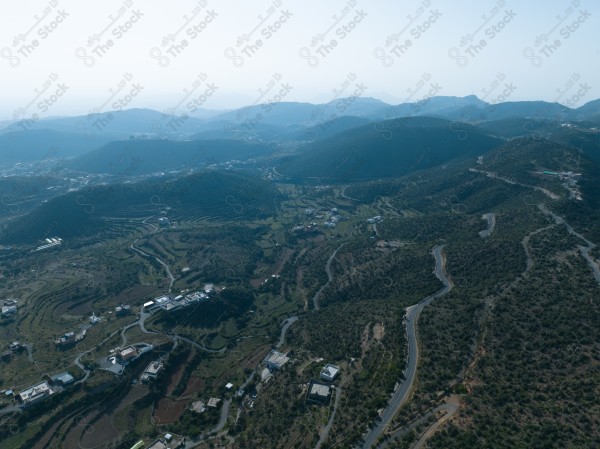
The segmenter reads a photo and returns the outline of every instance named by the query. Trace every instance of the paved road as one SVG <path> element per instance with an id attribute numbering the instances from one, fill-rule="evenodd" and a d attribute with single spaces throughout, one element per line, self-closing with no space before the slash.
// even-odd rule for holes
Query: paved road
<path id="1" fill-rule="evenodd" d="M 218 354 L 223 353 L 227 351 L 227 347 L 226 346 L 218 350 L 206 348 L 206 347 L 188 338 L 175 334 L 173 335 L 169 335 L 175 340 L 180 340 L 185 342 L 203 351 L 210 353 Z"/>
<path id="2" fill-rule="evenodd" d="M 446 411 L 445 415 L 431 425 L 425 432 L 418 441 L 411 449 L 422 449 L 427 441 L 437 430 L 440 426 L 454 415 L 458 410 L 460 406 L 456 403 L 447 403 L 437 407 L 434 411 L 434 413 L 441 411 Z"/>
<path id="3" fill-rule="evenodd" d="M 313 305 L 315 310 L 319 311 L 319 302 L 318 302 L 323 290 L 326 288 L 333 279 L 331 268 L 331 264 L 337 253 L 346 243 L 342 243 L 330 256 L 326 264 L 325 270 L 327 274 L 328 280 L 315 294 L 313 297 Z"/>
<path id="4" fill-rule="evenodd" d="M 299 319 L 299 317 L 297 316 L 293 316 L 287 319 L 286 319 L 281 330 L 280 337 L 278 343 L 276 344 L 276 348 L 280 348 L 285 342 L 285 336 L 287 331 L 291 325 Z"/>
<path id="5" fill-rule="evenodd" d="M 437 292 L 423 299 L 418 303 L 406 309 L 406 327 L 408 346 L 407 367 L 405 371 L 405 378 L 397 388 L 384 411 L 380 417 L 380 419 L 364 438 L 364 443 L 360 446 L 364 449 L 372 448 L 381 436 L 400 408 L 407 400 L 412 390 L 416 375 L 418 362 L 418 345 L 416 329 L 416 323 L 422 310 L 430 303 L 436 299 L 446 294 L 452 289 L 453 285 L 446 275 L 444 269 L 444 258 L 442 254 L 443 246 L 436 246 L 433 250 L 433 255 L 436 261 L 435 274 L 442 282 L 444 286 Z"/>
<path id="6" fill-rule="evenodd" d="M 131 245 L 130 248 L 134 251 L 140 254 L 145 257 L 153 258 L 160 264 L 164 267 L 168 277 L 170 281 L 168 292 L 171 293 L 173 285 L 175 281 L 175 278 L 172 273 L 169 267 L 163 260 L 158 257 L 145 252 L 135 246 L 135 244 L 140 239 L 136 239 Z"/>
<path id="7" fill-rule="evenodd" d="M 572 235 L 585 242 L 587 246 L 580 245 L 578 246 L 582 255 L 586 260 L 591 268 L 594 276 L 597 282 L 600 283 L 600 268 L 595 260 L 589 254 L 597 245 L 590 241 L 577 231 L 563 218 L 557 215 L 546 207 L 546 206 L 542 204 L 538 206 L 543 213 L 550 216 L 554 219 L 556 224 L 563 224 L 567 227 L 567 232 Z"/>
<path id="8" fill-rule="evenodd" d="M 431 436 L 441 424 L 448 420 L 452 415 L 458 411 L 459 407 L 459 402 L 456 400 L 450 400 L 446 403 L 442 404 L 431 410 L 409 424 L 395 431 L 391 434 L 390 438 L 383 442 L 378 447 L 378 449 L 386 449 L 389 447 L 394 447 L 395 442 L 397 439 L 406 435 L 413 430 L 422 425 L 426 424 L 429 419 L 433 417 L 439 412 L 443 411 L 446 413 L 441 418 L 430 425 L 417 443 L 424 444 L 425 440 L 431 437 Z"/>
<path id="9" fill-rule="evenodd" d="M 479 235 L 483 238 L 490 236 L 494 230 L 496 222 L 496 217 L 495 213 L 487 213 L 482 216 L 482 219 L 486 220 L 488 224 L 488 228 L 479 232 Z"/>
<path id="10" fill-rule="evenodd" d="M 319 440 L 316 444 L 315 449 L 319 449 L 326 441 L 328 437 L 334 421 L 337 411 L 341 397 L 342 391 L 339 387 L 335 389 L 335 400 L 333 409 L 329 420 L 327 424 L 324 428 L 320 434 Z"/>
<path id="11" fill-rule="evenodd" d="M 211 437 L 215 437 L 218 433 L 222 431 L 226 424 L 232 400 L 227 398 L 223 403 L 221 410 L 220 418 L 216 426 L 208 432 L 201 435 L 193 439 L 189 439 L 185 444 L 185 449 L 191 449 L 197 446 L 201 442 Z"/>

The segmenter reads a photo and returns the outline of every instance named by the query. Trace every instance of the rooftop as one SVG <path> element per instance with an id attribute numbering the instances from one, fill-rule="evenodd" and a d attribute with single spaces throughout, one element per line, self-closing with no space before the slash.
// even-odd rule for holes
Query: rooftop
<path id="1" fill-rule="evenodd" d="M 216 408 L 218 404 L 221 400 L 220 398 L 210 398 L 208 402 L 208 407 Z"/>
<path id="2" fill-rule="evenodd" d="M 44 381 L 29 388 L 19 393 L 21 400 L 26 404 L 37 400 L 43 397 L 48 396 L 54 393 L 50 387 L 47 382 Z"/>
<path id="3" fill-rule="evenodd" d="M 315 396 L 326 398 L 329 396 L 331 386 L 320 384 L 315 382 L 313 382 L 310 388 L 309 394 Z"/>
<path id="4" fill-rule="evenodd" d="M 72 383 L 74 381 L 74 377 L 70 374 L 68 372 L 64 372 L 51 377 L 53 381 L 62 383 L 64 385 Z"/>
<path id="5" fill-rule="evenodd" d="M 328 364 L 321 370 L 321 377 L 335 378 L 338 374 L 340 370 L 340 368 L 334 365 Z"/>
<path id="6" fill-rule="evenodd" d="M 287 357 L 287 355 L 277 351 L 271 351 L 265 360 L 265 362 L 269 365 L 273 365 L 277 367 L 281 367 L 282 366 L 289 361 L 289 357 Z"/>

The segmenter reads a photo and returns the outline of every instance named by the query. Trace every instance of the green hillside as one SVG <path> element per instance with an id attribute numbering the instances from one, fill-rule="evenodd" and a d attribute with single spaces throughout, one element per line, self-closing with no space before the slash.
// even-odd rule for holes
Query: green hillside
<path id="1" fill-rule="evenodd" d="M 352 181 L 401 176 L 414 171 L 440 165 L 453 159 L 481 154 L 501 144 L 502 140 L 488 135 L 472 126 L 461 123 L 425 117 L 415 117 L 378 122 L 350 130 L 305 146 L 298 156 L 287 159 L 277 169 L 279 173 L 294 178 L 316 178 L 328 181 Z"/>
<path id="2" fill-rule="evenodd" d="M 214 172 L 205 172 L 172 180 L 154 179 L 137 183 L 96 186 L 69 193 L 52 199 L 27 214 L 7 223 L 0 237 L 3 242 L 34 242 L 56 235 L 65 239 L 92 235 L 98 232 L 110 230 L 113 223 L 122 223 L 127 220 L 138 224 L 144 219 L 162 214 L 171 220 L 195 219 L 220 220 L 247 220 L 275 213 L 275 202 L 278 192 L 271 184 L 256 178 L 238 174 Z"/>

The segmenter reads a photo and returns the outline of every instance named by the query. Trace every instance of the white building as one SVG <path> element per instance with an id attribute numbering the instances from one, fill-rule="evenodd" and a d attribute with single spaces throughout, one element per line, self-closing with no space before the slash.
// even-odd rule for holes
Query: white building
<path id="1" fill-rule="evenodd" d="M 289 361 L 289 359 L 286 354 L 272 350 L 268 355 L 265 360 L 265 364 L 269 370 L 273 371 L 278 370 Z"/>
<path id="2" fill-rule="evenodd" d="M 1 312 L 3 317 L 13 316 L 16 315 L 17 311 L 17 307 L 15 305 L 11 305 L 9 306 L 2 306 Z"/>
<path id="3" fill-rule="evenodd" d="M 330 398 L 332 390 L 332 386 L 321 384 L 315 381 L 311 381 L 308 390 L 306 400 L 313 402 L 322 403 L 327 402 Z"/>
<path id="4" fill-rule="evenodd" d="M 339 375 L 340 369 L 339 367 L 329 364 L 328 364 L 321 370 L 320 375 L 321 379 L 328 382 L 333 382 L 337 377 Z"/>
<path id="5" fill-rule="evenodd" d="M 142 383 L 145 383 L 149 381 L 149 379 L 155 379 L 157 376 L 159 371 L 163 368 L 163 364 L 161 362 L 157 361 L 152 361 L 147 367 L 144 372 L 141 376 L 140 379 Z"/>
<path id="6" fill-rule="evenodd" d="M 54 393 L 46 381 L 44 381 L 29 388 L 19 393 L 17 397 L 21 400 L 23 407 L 28 406 L 47 398 Z"/>

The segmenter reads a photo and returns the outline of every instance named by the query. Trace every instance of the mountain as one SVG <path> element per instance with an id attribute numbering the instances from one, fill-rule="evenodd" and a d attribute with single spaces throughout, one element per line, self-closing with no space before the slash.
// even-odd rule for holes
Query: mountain
<path id="1" fill-rule="evenodd" d="M 138 175 L 184 168 L 197 168 L 216 163 L 224 162 L 231 159 L 247 159 L 268 154 L 272 151 L 270 145 L 259 143 L 251 143 L 240 140 L 209 140 L 181 141 L 141 139 L 113 142 L 66 162 L 65 166 L 73 170 L 89 173 L 105 173 L 117 175 Z"/>
<path id="2" fill-rule="evenodd" d="M 85 135 L 72 132 L 57 131 L 45 129 L 27 129 L 23 130 L 14 126 L 11 131 L 0 135 L 0 164 L 36 161 L 51 159 L 67 158 L 80 155 L 112 140 L 112 136 L 101 134 L 92 139 L 87 139 Z"/>
<path id="3" fill-rule="evenodd" d="M 286 126 L 308 124 L 316 125 L 321 122 L 332 120 L 342 116 L 353 116 L 362 117 L 377 116 L 380 111 L 389 107 L 390 105 L 374 98 L 355 96 L 340 97 L 323 104 L 317 104 L 294 102 L 277 102 L 248 106 L 213 117 L 213 121 L 223 121 L 236 123 L 237 127 L 243 126 L 250 127 L 258 123 L 279 126 Z"/>
<path id="4" fill-rule="evenodd" d="M 275 203 L 279 194 L 273 185 L 258 178 L 236 173 L 227 173 L 210 171 L 173 179 L 151 179 L 136 183 L 94 186 L 55 197 L 26 214 L 6 223 L 0 235 L 0 241 L 12 243 L 35 242 L 48 237 L 58 236 L 68 239 L 93 235 L 99 232 L 114 232 L 115 228 L 131 222 L 140 224 L 142 220 L 162 213 L 171 220 L 176 219 L 241 220 L 267 216 L 275 213 Z"/>
<path id="5" fill-rule="evenodd" d="M 31 121 L 19 121 L 12 123 L 15 129 L 23 128 L 35 130 L 45 129 L 63 132 L 80 134 L 90 139 L 106 135 L 106 139 L 114 140 L 126 138 L 135 135 L 154 136 L 158 138 L 175 138 L 199 131 L 204 125 L 204 120 L 184 114 L 166 113 L 148 109 L 125 109 L 127 110 L 96 113 L 91 113 L 87 115 L 70 117 L 48 118 Z"/>
<path id="6" fill-rule="evenodd" d="M 368 119 L 354 116 L 343 116 L 314 125 L 305 127 L 302 129 L 293 133 L 290 137 L 298 140 L 307 141 L 305 140 L 312 141 L 319 139 L 327 138 L 350 129 L 366 125 L 372 121 Z"/>
<path id="7" fill-rule="evenodd" d="M 497 120 L 493 120 L 477 123 L 477 127 L 495 136 L 506 138 L 511 138 L 527 136 L 541 137 L 546 135 L 546 137 L 560 128 L 560 123 L 555 121 L 544 119 L 527 118 L 519 117 L 512 117 Z"/>
<path id="8" fill-rule="evenodd" d="M 582 120 L 584 119 L 588 119 L 592 117 L 600 117 L 600 99 L 596 99 L 588 102 L 573 111 L 570 115 L 572 119 L 578 119 Z"/>
<path id="9" fill-rule="evenodd" d="M 270 104 L 260 104 L 243 107 L 239 109 L 219 114 L 213 117 L 212 122 L 224 122 L 233 123 L 237 125 L 236 127 L 252 127 L 261 124 L 284 126 L 312 121 L 311 115 L 317 106 L 309 103 L 289 102 L 279 102 Z"/>
<path id="10" fill-rule="evenodd" d="M 377 118 L 387 119 L 414 116 L 435 116 L 445 118 L 454 118 L 459 119 L 463 110 L 469 108 L 481 109 L 489 104 L 481 100 L 474 95 L 470 95 L 465 97 L 445 96 L 434 96 L 415 102 L 407 103 L 403 103 L 393 106 L 389 106 L 378 111 Z"/>
<path id="11" fill-rule="evenodd" d="M 501 144 L 502 140 L 488 135 L 473 126 L 444 120 L 424 117 L 412 117 L 378 122 L 343 132 L 327 139 L 323 139 L 301 148 L 299 154 L 282 160 L 276 171 L 282 175 L 294 178 L 316 178 L 326 181 L 351 181 L 401 176 L 410 172 L 442 164 L 456 158 L 462 158 L 481 154 Z"/>
<path id="12" fill-rule="evenodd" d="M 558 103 L 553 103 L 542 101 L 517 101 L 515 102 L 507 102 L 492 104 L 483 108 L 481 120 L 497 120 L 514 117 L 519 117 L 539 119 L 557 119 L 569 116 L 570 108 Z"/>

